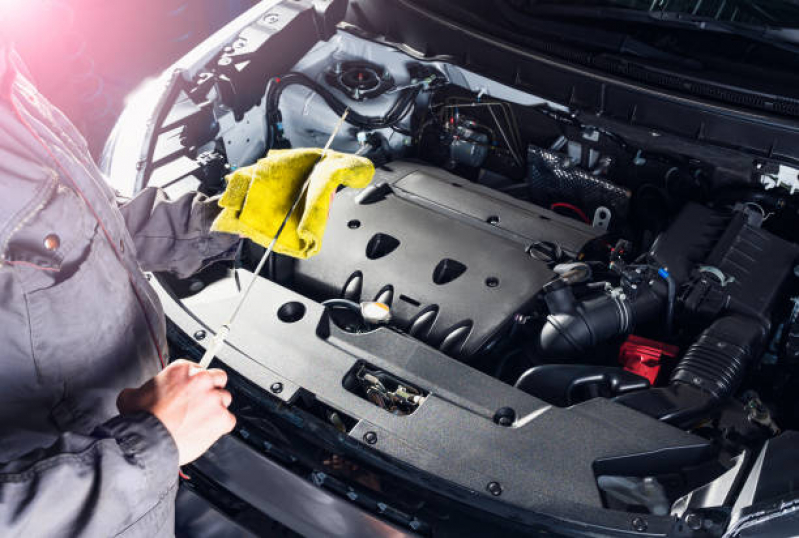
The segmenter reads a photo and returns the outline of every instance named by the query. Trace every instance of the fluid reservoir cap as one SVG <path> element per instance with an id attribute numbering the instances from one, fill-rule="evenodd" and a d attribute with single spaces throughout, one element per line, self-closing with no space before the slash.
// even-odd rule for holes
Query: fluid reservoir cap
<path id="1" fill-rule="evenodd" d="M 387 324 L 391 319 L 390 307 L 383 303 L 370 301 L 361 303 L 361 314 L 363 319 L 366 323 L 376 325 Z"/>

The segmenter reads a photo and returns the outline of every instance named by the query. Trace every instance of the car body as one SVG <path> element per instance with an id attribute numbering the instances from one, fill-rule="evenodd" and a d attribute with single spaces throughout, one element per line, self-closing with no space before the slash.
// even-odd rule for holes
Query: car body
<path id="1" fill-rule="evenodd" d="M 791 293 L 799 250 L 790 234 L 799 137 L 793 97 L 772 78 L 720 77 L 653 46 L 626 25 L 652 23 L 655 31 L 692 41 L 699 18 L 670 18 L 633 8 L 606 24 L 607 8 L 565 13 L 525 2 L 329 1 L 289 0 L 261 3 L 223 28 L 132 98 L 106 147 L 102 164 L 115 188 L 128 196 L 152 184 L 175 196 L 190 190 L 221 192 L 227 171 L 250 165 L 272 148 L 323 146 L 344 106 L 354 111 L 332 148 L 369 155 L 378 167 L 374 182 L 363 193 L 344 188 L 335 197 L 321 254 L 307 261 L 275 257 L 260 276 L 250 271 L 264 249 L 247 243 L 236 266 L 216 265 L 188 280 L 152 275 L 169 322 L 170 354 L 198 359 L 252 277 L 257 282 L 215 364 L 228 370 L 238 427 L 188 470 L 183 492 L 223 513 L 225 523 L 255 534 L 277 532 L 338 536 L 460 535 L 667 536 L 788 536 L 798 531 L 795 453 L 799 434 L 777 427 L 774 416 L 794 425 Z M 392 323 L 371 323 L 358 312 L 371 300 L 391 306 Z M 730 33 L 739 22 L 713 18 Z M 583 27 L 576 40 L 555 39 Z M 604 50 L 624 36 L 616 54 Z"/>

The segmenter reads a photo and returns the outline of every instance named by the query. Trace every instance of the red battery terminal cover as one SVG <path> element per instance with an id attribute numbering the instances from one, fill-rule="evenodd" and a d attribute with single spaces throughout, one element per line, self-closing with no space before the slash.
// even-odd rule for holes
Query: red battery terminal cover
<path id="1" fill-rule="evenodd" d="M 631 372 L 647 379 L 654 385 L 660 369 L 662 360 L 676 357 L 679 351 L 679 347 L 633 335 L 630 335 L 622 345 L 619 352 L 619 361 L 625 370 Z"/>

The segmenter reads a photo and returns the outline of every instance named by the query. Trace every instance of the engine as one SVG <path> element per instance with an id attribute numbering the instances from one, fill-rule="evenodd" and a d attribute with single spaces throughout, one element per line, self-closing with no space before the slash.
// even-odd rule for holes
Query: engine
<path id="1" fill-rule="evenodd" d="M 593 91 L 577 71 L 550 81 L 556 70 L 478 65 L 468 48 L 460 57 L 432 56 L 436 49 L 417 50 L 362 29 L 342 25 L 318 42 L 311 32 L 274 33 L 277 10 L 197 69 L 177 72 L 154 125 L 147 159 L 133 161 L 139 186 L 156 185 L 175 198 L 193 189 L 219 195 L 229 170 L 250 165 L 273 149 L 324 146 L 345 111 L 331 148 L 368 157 L 377 168 L 372 184 L 362 191 L 343 188 L 334 194 L 320 254 L 304 261 L 273 254 L 262 267 L 263 247 L 244 241 L 234 259 L 216 262 L 188 280 L 158 273 L 157 280 L 180 305 L 174 326 L 190 316 L 192 325 L 174 330 L 179 349 L 207 346 L 206 332 L 193 326 L 222 314 L 216 306 L 236 302 L 245 282 L 255 282 L 265 304 L 247 303 L 244 329 L 231 341 L 263 368 L 243 360 L 240 375 L 258 382 L 243 384 L 242 432 L 267 432 L 282 452 L 277 416 L 303 417 L 301 439 L 319 435 L 325 456 L 341 442 L 354 449 L 360 441 L 404 462 L 399 468 L 433 471 L 448 481 L 462 468 L 478 473 L 460 485 L 478 495 L 482 488 L 500 501 L 549 507 L 555 468 L 565 470 L 561 497 L 578 510 L 585 502 L 610 509 L 627 532 L 667 533 L 666 527 L 647 526 L 639 514 L 670 515 L 680 536 L 691 515 L 699 533 L 721 535 L 704 523 L 739 511 L 730 501 L 755 495 L 744 475 L 767 460 L 752 457 L 787 430 L 799 430 L 799 308 L 799 156 L 787 137 L 770 137 L 790 124 L 768 125 L 768 114 L 738 117 L 691 101 L 698 118 L 676 118 L 669 128 L 663 110 L 690 110 L 658 94 L 597 83 Z M 326 464 L 308 466 L 304 456 L 290 465 L 315 476 Z M 430 498 L 402 488 L 398 494 L 420 507 Z M 290 34 L 290 38 L 255 54 L 258 41 Z M 241 434 L 251 446 L 270 444 Z M 510 50 L 497 46 L 497 64 Z M 309 40 L 292 55 L 289 44 Z M 758 140 L 744 147 L 725 141 Z M 728 124 L 735 137 L 719 137 Z M 479 466 L 491 458 L 491 473 Z"/>
<path id="2" fill-rule="evenodd" d="M 598 235 L 595 229 L 547 210 L 482 188 L 443 170 L 416 163 L 397 161 L 388 169 L 378 170 L 372 185 L 362 192 L 344 190 L 337 195 L 333 204 L 321 255 L 295 263 L 292 286 L 320 300 L 339 298 L 355 302 L 376 301 L 390 306 L 394 326 L 466 362 L 494 346 L 506 334 L 547 282 L 556 276 L 552 269 L 560 259 L 576 255 L 585 243 Z"/>
<path id="3" fill-rule="evenodd" d="M 334 140 L 333 148 L 370 157 L 378 169 L 372 184 L 362 191 L 343 189 L 334 197 L 321 253 L 307 261 L 275 256 L 261 275 L 322 304 L 333 323 L 352 333 L 394 330 L 440 351 L 441 360 L 455 359 L 557 406 L 567 407 L 601 396 L 691 431 L 713 423 L 706 434 L 739 445 L 775 434 L 780 424 L 799 425 L 799 411 L 792 396 L 799 387 L 799 292 L 796 274 L 799 203 L 780 186 L 799 171 L 756 162 L 731 150 L 722 156 L 697 144 L 672 144 L 658 133 L 610 123 L 523 92 L 444 61 L 428 60 L 342 32 L 312 49 L 289 72 L 271 75 L 259 104 L 243 112 L 237 100 L 213 104 L 216 122 L 195 137 L 221 131 L 190 146 L 196 154 L 190 175 L 209 195 L 221 191 L 225 167 L 246 166 L 267 149 L 324 145 L 337 118 L 348 108 L 347 122 Z M 381 396 L 382 407 L 411 413 L 424 387 L 408 394 L 406 382 L 366 368 L 350 380 L 355 393 Z M 253 268 L 263 250 L 250 244 L 237 263 Z M 184 287 L 189 296 L 216 277 L 211 273 Z M 162 185 L 178 188 L 172 177 Z"/>

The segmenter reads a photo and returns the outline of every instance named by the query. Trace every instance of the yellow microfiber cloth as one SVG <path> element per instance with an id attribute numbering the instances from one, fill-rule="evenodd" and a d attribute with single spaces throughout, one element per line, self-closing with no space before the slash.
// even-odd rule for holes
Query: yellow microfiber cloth
<path id="1" fill-rule="evenodd" d="M 307 179 L 309 183 L 308 189 L 289 219 L 274 248 L 275 252 L 303 259 L 313 256 L 320 251 L 332 197 L 340 184 L 354 188 L 362 188 L 368 185 L 374 174 L 374 167 L 370 160 L 358 156 L 328 151 L 320 161 L 322 149 L 271 150 L 267 157 L 248 167 L 240 168 L 227 177 L 228 184 L 219 204 L 223 209 L 212 225 L 212 230 L 242 235 L 266 247 L 271 242 Z"/>

